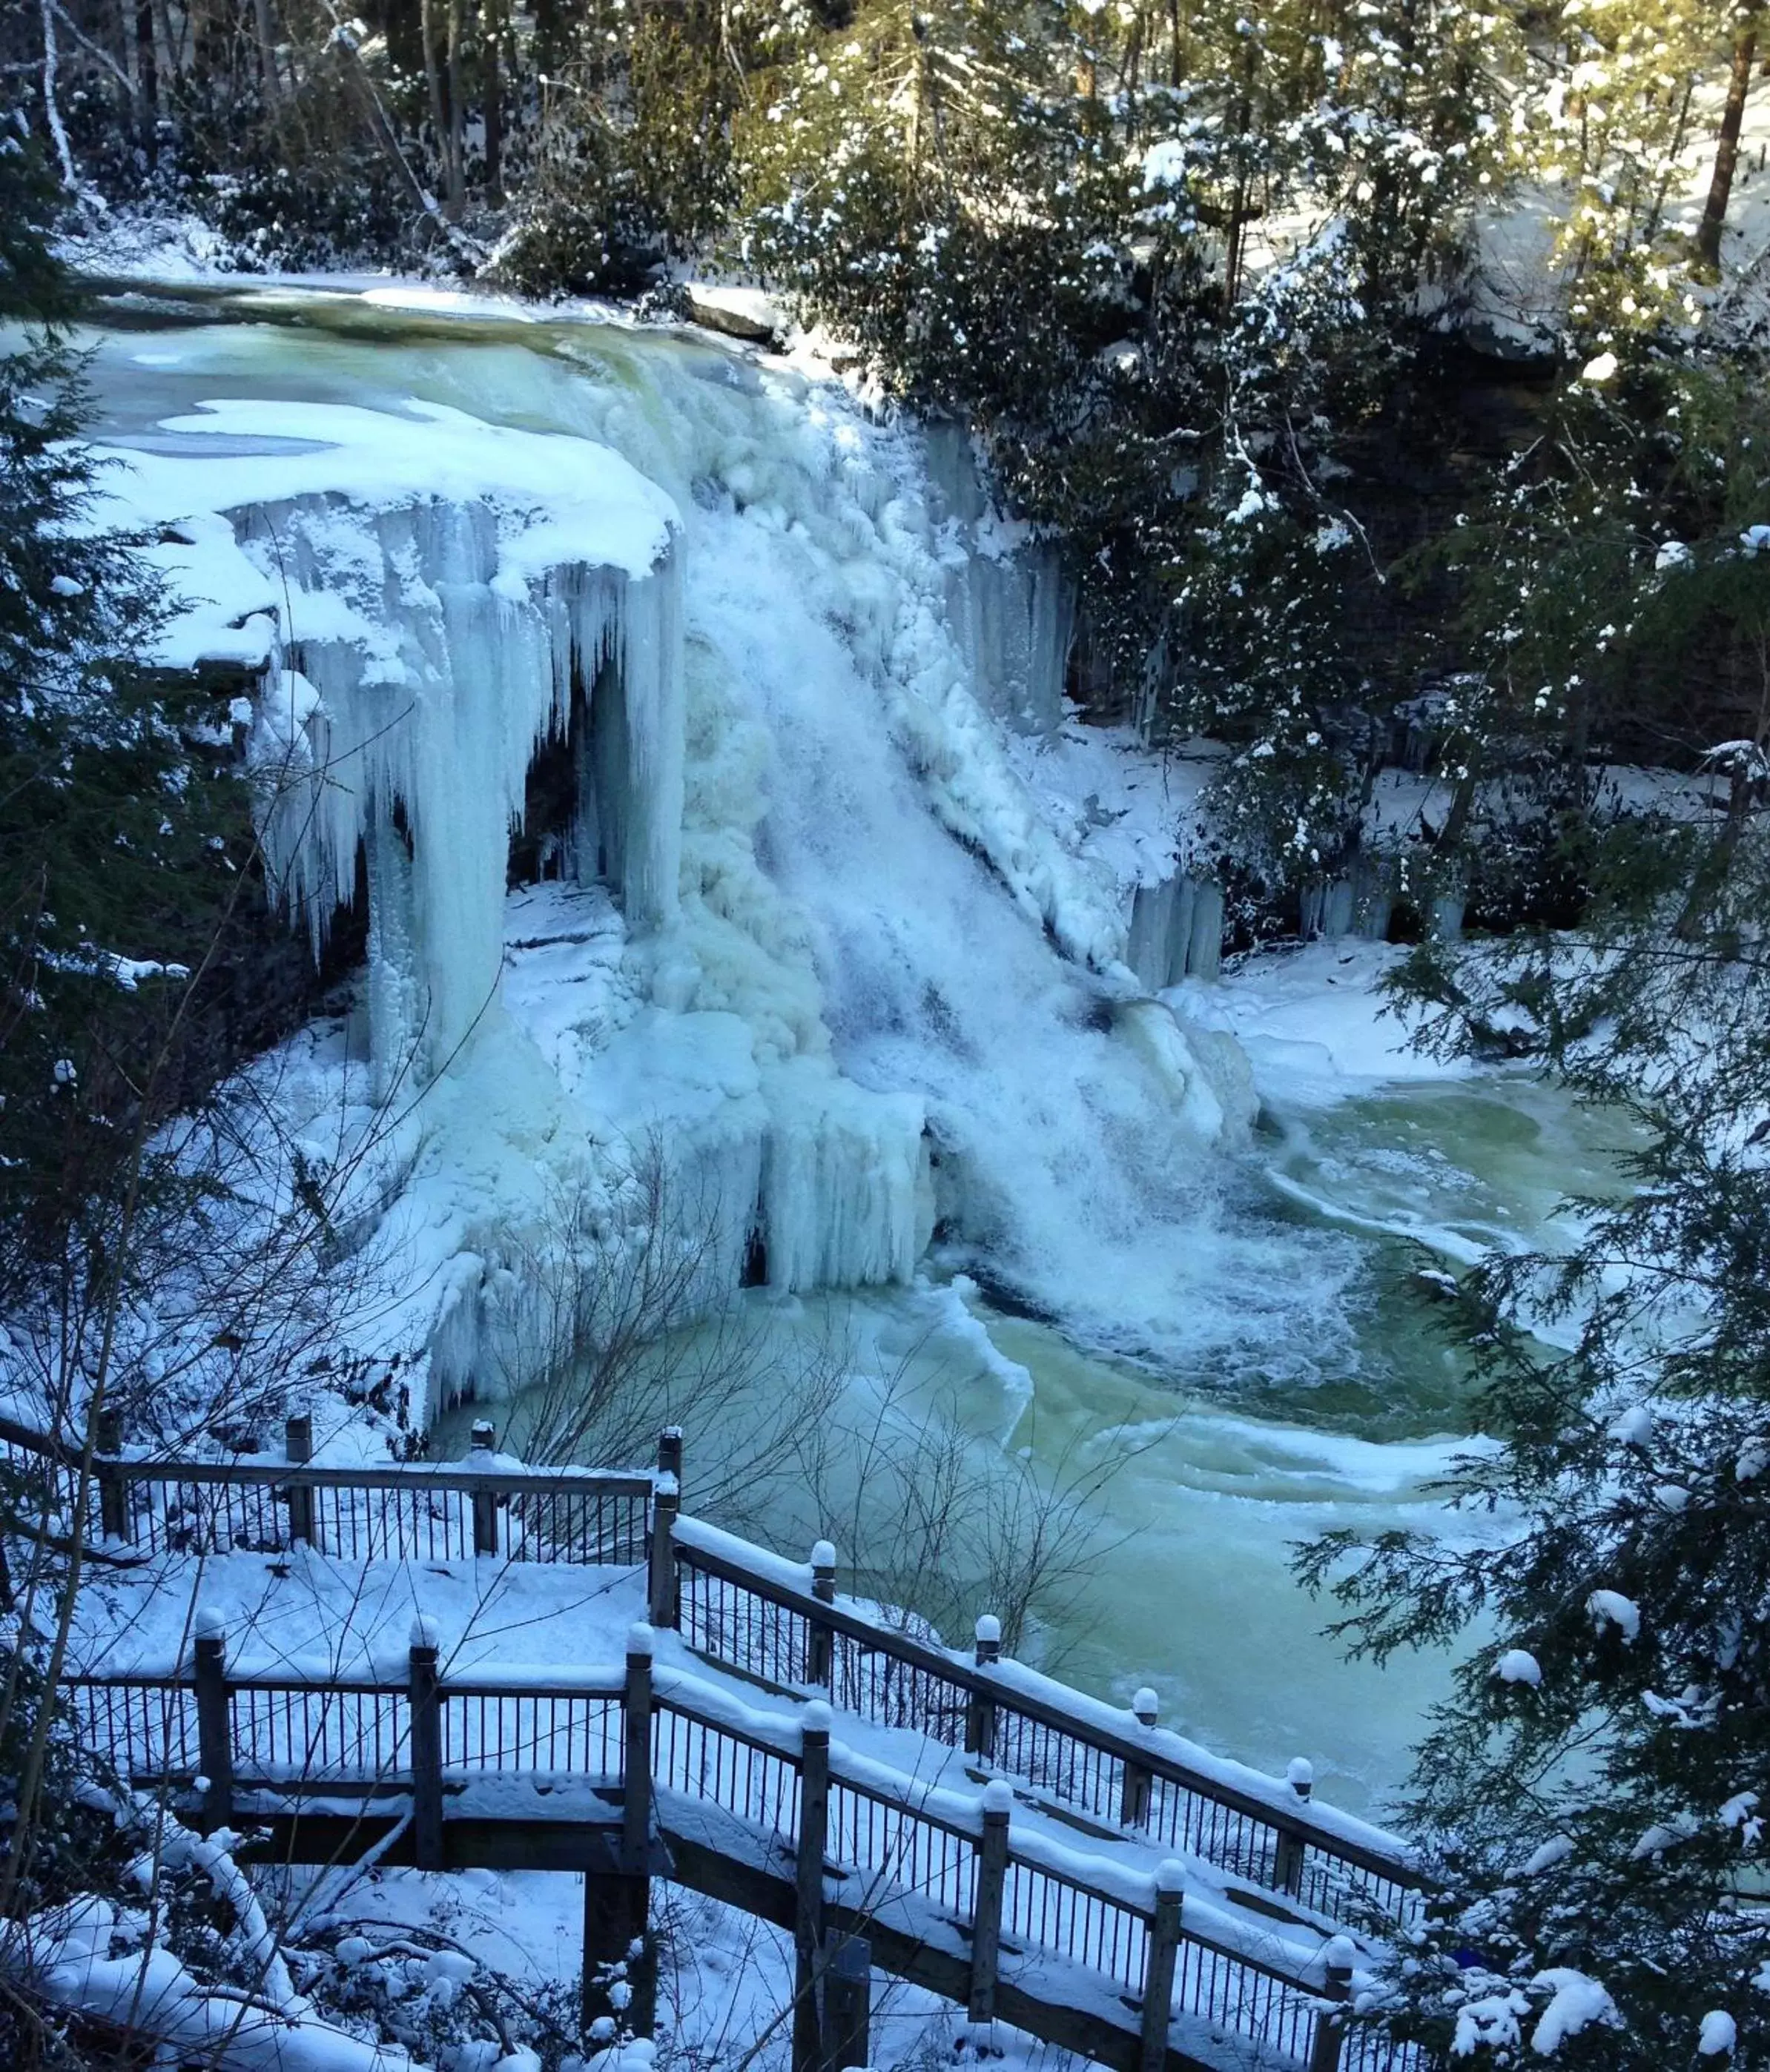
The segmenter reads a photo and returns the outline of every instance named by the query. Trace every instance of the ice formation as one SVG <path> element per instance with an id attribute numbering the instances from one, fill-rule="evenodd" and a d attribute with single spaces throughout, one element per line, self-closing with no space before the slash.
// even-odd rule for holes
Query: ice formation
<path id="1" fill-rule="evenodd" d="M 476 409 L 558 429 L 520 431 L 430 401 L 384 409 L 259 395 L 163 419 L 135 443 L 124 500 L 163 528 L 161 553 L 190 602 L 170 652 L 261 669 L 251 732 L 270 866 L 317 935 L 367 883 L 368 1048 L 382 1092 L 424 1088 L 422 1129 L 392 1207 L 441 1392 L 513 1386 L 550 1256 L 593 1277 L 611 1244 L 661 1241 L 644 1172 L 654 1145 L 702 1300 L 759 1278 L 782 1290 L 908 1280 L 936 1230 L 999 1281 L 1093 1333 L 1150 1345 L 1183 1314 L 1188 1337 L 1241 1330 L 1246 1305 L 1208 1296 L 1222 1260 L 1195 1256 L 1203 1145 L 1245 1129 L 1253 1106 L 1232 1039 L 1186 1026 L 1149 991 L 1212 962 L 1208 895 L 1192 893 L 1184 949 L 1127 956 L 1126 918 L 1155 840 L 1090 844 L 1115 812 L 1054 813 L 1018 763 L 1014 740 L 1056 741 L 1069 609 L 1045 551 L 1002 531 L 953 436 L 870 426 L 844 398 L 730 359 L 606 333 L 586 366 L 517 348 L 477 352 L 466 394 Z M 505 889 L 537 758 L 553 758 L 555 820 L 525 834 L 528 884 Z"/>
<path id="2" fill-rule="evenodd" d="M 1034 536 L 1027 527 L 1002 520 L 985 492 L 966 430 L 955 424 L 939 421 L 925 428 L 924 442 L 946 579 L 949 620 L 974 693 L 986 709 L 1023 734 L 1049 734 L 1062 723 L 1067 663 L 1076 621 L 1074 584 L 1064 571 L 1055 544 Z"/>

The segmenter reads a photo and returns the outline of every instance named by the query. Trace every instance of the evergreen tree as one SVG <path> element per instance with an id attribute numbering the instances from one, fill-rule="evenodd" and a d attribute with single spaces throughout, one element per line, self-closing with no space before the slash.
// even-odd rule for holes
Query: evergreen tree
<path id="1" fill-rule="evenodd" d="M 130 1168 L 153 1124 L 216 1068 L 212 1031 L 190 1013 L 189 975 L 212 956 L 224 919 L 234 911 L 250 840 L 245 789 L 233 771 L 225 702 L 210 689 L 155 676 L 146 665 L 164 602 L 135 543 L 93 524 L 96 464 L 79 439 L 88 406 L 66 324 L 74 308 L 71 283 L 47 253 L 51 189 L 25 135 L 14 126 L 0 144 L 0 315 L 23 327 L 20 342 L 0 360 L 0 1290 L 15 1298 L 40 1268 L 68 1262 L 65 1248 L 81 1225 L 95 1244 L 118 1178 Z"/>
<path id="2" fill-rule="evenodd" d="M 1770 1465 L 1770 996 L 1763 921 L 1770 895 L 1770 847 L 1763 815 L 1770 528 L 1716 529 L 1697 545 L 1653 556 L 1619 648 L 1736 642 L 1758 660 L 1747 731 L 1711 746 L 1708 805 L 1620 819 L 1590 839 L 1587 921 L 1578 940 L 1543 931 L 1476 948 L 1425 948 L 1403 981 L 1412 997 L 1438 1004 L 1433 1042 L 1448 1050 L 1521 1032 L 1574 1093 L 1633 1116 L 1640 1148 L 1625 1161 L 1626 1195 L 1578 1205 L 1583 1224 L 1567 1258 L 1504 1260 L 1469 1276 L 1460 1300 L 1461 1333 L 1480 1383 L 1476 1420 L 1500 1444 L 1458 1462 L 1447 1493 L 1467 1520 L 1444 1536 L 1331 1534 L 1303 1553 L 1302 1573 L 1340 1599 L 1345 1638 L 1380 1660 L 1399 1646 L 1461 1644 L 1468 1651 L 1418 1758 L 1408 1811 L 1438 1879 L 1423 1927 L 1370 2017 L 1484 2062 L 1520 2065 L 1556 2046 L 1567 2063 L 1639 2072 L 1735 2048 L 1743 2064 L 1770 2049 L 1770 1923 L 1762 1907 L 1762 1818 L 1770 1763 L 1770 1522 L 1761 1488 Z M 1685 452 L 1704 454 L 1740 407 L 1710 391 L 1711 421 Z M 1760 462 L 1739 488 L 1766 491 Z"/>

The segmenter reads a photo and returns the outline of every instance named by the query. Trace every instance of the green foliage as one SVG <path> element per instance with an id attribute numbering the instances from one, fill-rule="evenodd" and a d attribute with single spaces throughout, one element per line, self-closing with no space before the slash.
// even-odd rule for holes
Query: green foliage
<path id="1" fill-rule="evenodd" d="M 150 572 L 130 541 L 92 523 L 96 469 L 77 438 L 88 408 L 79 360 L 60 332 L 39 323 L 0 363 L 0 1209 L 8 1290 L 59 1248 L 129 1162 L 138 1131 L 193 1086 L 185 979 L 209 952 L 238 895 L 238 857 L 251 846 L 244 788 L 226 768 L 229 744 L 223 701 L 192 685 L 156 683 L 142 662 L 165 607 Z M 68 284 L 48 259 L 39 232 L 9 254 L 5 314 L 28 322 L 66 310 Z M 0 154 L 0 221 L 39 224 L 43 183 L 32 156 L 18 149 Z"/>
<path id="2" fill-rule="evenodd" d="M 1337 865 L 1351 846 L 1379 732 L 1362 673 L 1347 653 L 1348 587 L 1377 579 L 1369 543 L 1332 485 L 1348 473 L 1340 453 L 1408 370 L 1420 292 L 1455 251 L 1463 209 L 1505 160 L 1496 105 L 1514 52 L 1509 16 L 1495 6 L 1365 9 L 1341 39 L 1299 10 L 1253 26 L 1237 15 L 1192 14 L 1181 27 L 1145 9 L 1121 9 L 1122 38 L 1097 11 L 950 3 L 936 9 L 869 6 L 773 76 L 738 134 L 748 183 L 744 256 L 865 352 L 887 388 L 924 409 L 965 419 L 978 431 L 1003 501 L 1062 539 L 1080 590 L 1093 695 L 1161 730 L 1213 734 L 1237 751 L 1216 794 L 1218 829 L 1265 882 L 1278 885 Z"/>
<path id="3" fill-rule="evenodd" d="M 507 225 L 484 270 L 488 277 L 533 294 L 640 292 L 665 265 L 710 240 L 723 224 L 733 195 L 729 129 L 744 91 L 744 64 L 779 28 L 761 24 L 753 31 L 744 10 L 697 0 L 682 9 L 630 4 L 630 0 L 594 0 L 559 27 L 525 151 L 525 174 Z"/>
<path id="4" fill-rule="evenodd" d="M 1561 380 L 1542 402 L 1537 436 L 1472 491 L 1470 510 L 1412 561 L 1413 578 L 1451 571 L 1459 602 L 1439 652 L 1455 667 L 1434 702 L 1439 772 L 1451 788 L 1451 808 L 1434 837 L 1435 867 L 1466 882 L 1487 878 L 1486 908 L 1496 922 L 1546 909 L 1500 896 L 1499 881 L 1537 861 L 1589 886 L 1606 866 L 1588 853 L 1626 806 L 1607 774 L 1611 763 L 1644 763 L 1733 780 L 1733 820 L 1749 808 L 1770 728 L 1770 535 L 1756 530 L 1770 512 L 1770 412 L 1754 371 L 1723 361 L 1657 356 Z M 1689 855 L 1690 842 L 1660 842 L 1663 865 Z"/>

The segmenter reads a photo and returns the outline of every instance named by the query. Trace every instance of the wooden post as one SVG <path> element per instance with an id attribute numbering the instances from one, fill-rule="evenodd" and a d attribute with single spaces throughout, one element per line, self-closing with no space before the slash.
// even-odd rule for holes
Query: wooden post
<path id="1" fill-rule="evenodd" d="M 315 1509 L 313 1490 L 292 1483 L 289 1490 L 289 1531 L 290 1543 L 311 1543 L 314 1538 Z M 305 1466 L 313 1457 L 311 1416 L 300 1413 L 286 1420 L 286 1457 L 291 1465 Z"/>
<path id="2" fill-rule="evenodd" d="M 583 1924 L 583 1967 L 581 2008 L 582 2026 L 587 2033 L 598 2017 L 611 2013 L 643 2040 L 650 2040 L 656 2024 L 656 1958 L 647 1941 L 645 1918 L 635 1911 L 647 1889 L 646 1883 L 621 1873 L 591 1870 L 585 1877 Z M 628 1991 L 624 2007 L 609 1989 L 617 1981 L 598 1978 L 598 1971 L 617 1969 Z"/>
<path id="3" fill-rule="evenodd" d="M 820 2072 L 824 2045 L 820 2019 L 818 1975 L 824 1942 L 824 1885 L 827 1842 L 831 1715 L 828 1704 L 814 1700 L 802 1709 L 799 1827 L 796 1854 L 795 1977 L 792 2051 L 792 2072 Z"/>
<path id="4" fill-rule="evenodd" d="M 629 1630 L 626 1660 L 622 1866 L 628 1874 L 644 1876 L 647 1872 L 651 1816 L 653 1634 L 649 1626 L 636 1622 Z"/>
<path id="5" fill-rule="evenodd" d="M 658 1439 L 657 1466 L 659 1474 L 673 1476 L 677 1481 L 680 1501 L 683 1471 L 684 1433 L 680 1426 L 668 1426 L 661 1430 Z"/>
<path id="6" fill-rule="evenodd" d="M 999 1951 L 1000 1926 L 1006 1881 L 1010 1824 L 1013 1800 L 1012 1789 L 1004 1780 L 994 1779 L 986 1786 L 982 1796 L 982 1835 L 978 1852 L 972 1964 L 967 2017 L 973 2025 L 986 2025 L 994 2021 Z"/>
<path id="7" fill-rule="evenodd" d="M 678 1625 L 678 1577 L 673 1540 L 674 1524 L 680 1509 L 680 1485 L 673 1471 L 660 1470 L 654 1487 L 648 1589 L 649 1622 L 652 1627 L 673 1631 Z"/>
<path id="8" fill-rule="evenodd" d="M 974 1694 L 967 1702 L 965 1746 L 966 1753 L 976 1754 L 986 1762 L 993 1759 L 995 1743 L 996 1713 L 994 1706 L 984 1698 Z M 994 1615 L 983 1614 L 976 1620 L 974 1631 L 975 1642 L 974 1665 L 980 1669 L 1001 1659 L 1001 1631 L 999 1621 Z"/>
<path id="9" fill-rule="evenodd" d="M 1167 2047 L 1177 1952 L 1180 1940 L 1184 1873 L 1179 1861 L 1167 1858 L 1155 1870 L 1155 1910 L 1147 1944 L 1141 2029 L 1138 2072 L 1163 2072 Z"/>
<path id="10" fill-rule="evenodd" d="M 475 1489 L 471 1496 L 475 1556 L 496 1556 L 499 1551 L 498 1515 L 497 1498 L 492 1491 Z M 490 1420 L 475 1419 L 470 1430 L 470 1466 L 483 1465 L 475 1456 L 490 1455 L 496 1447 L 496 1428 Z"/>
<path id="11" fill-rule="evenodd" d="M 98 1485 L 101 1530 L 103 1538 L 126 1540 L 131 1536 L 126 1482 L 109 1457 L 119 1454 L 121 1448 L 121 1416 L 113 1409 L 101 1408 L 95 1421 L 95 1472 Z M 78 1529 L 84 1529 L 84 1519 L 78 1521 Z"/>
<path id="12" fill-rule="evenodd" d="M 1317 2012 L 1308 2064 L 1308 2072 L 1339 2072 L 1345 2031 L 1343 2008 L 1350 2000 L 1354 1950 L 1348 1938 L 1336 1935 L 1323 1946 L 1320 1954 L 1324 1967 L 1325 1983 L 1321 1999 L 1333 2004 Z"/>
<path id="13" fill-rule="evenodd" d="M 636 1623 L 629 1630 L 626 1663 L 622 1869 L 628 1934 L 627 1980 L 630 1993 L 626 2020 L 639 2037 L 649 2040 L 655 2027 L 657 1966 L 649 1935 L 649 1871 L 652 1788 L 652 1693 L 653 1632 L 648 1624 Z"/>
<path id="14" fill-rule="evenodd" d="M 1278 1831 L 1274 1865 L 1274 1889 L 1295 1898 L 1301 1895 L 1306 1844 L 1304 1837 L 1294 1831 L 1282 1828 Z M 1312 1792 L 1312 1766 L 1307 1759 L 1294 1758 L 1287 1766 L 1286 1779 L 1299 1802 L 1308 1803 Z"/>
<path id="15" fill-rule="evenodd" d="M 1120 1815 L 1122 1827 L 1134 1827 L 1144 1826 L 1149 1819 L 1153 1782 L 1153 1774 L 1144 1766 L 1126 1760 L 1123 1766 Z M 1153 1688 L 1146 1686 L 1139 1688 L 1132 1699 L 1132 1710 L 1139 1727 L 1146 1732 L 1153 1731 L 1159 1716 L 1159 1698 Z"/>
<path id="16" fill-rule="evenodd" d="M 649 1870 L 652 1818 L 652 1629 L 639 1622 L 629 1630 L 624 1698 L 624 1769 L 623 1818 L 618 1869 L 586 1873 L 582 2013 L 585 2027 L 612 2008 L 643 2040 L 651 2038 L 656 2019 L 656 1959 L 648 1939 Z M 607 1986 L 596 1977 L 599 1968 L 620 1967 L 629 1992 L 625 2008 L 613 2006 Z"/>
<path id="17" fill-rule="evenodd" d="M 866 2067 L 870 2062 L 870 2025 L 871 1945 L 863 1937 L 832 1932 L 826 1939 L 822 1955 L 823 2008 L 821 2023 L 821 2049 L 825 2072 L 849 2072 L 849 2068 Z"/>
<path id="18" fill-rule="evenodd" d="M 414 1618 L 410 1631 L 409 1675 L 410 1762 L 412 1776 L 414 1857 L 419 1870 L 436 1871 L 443 1868 L 441 1701 L 439 1686 L 438 1630 L 434 1621 L 422 1614 Z"/>
<path id="19" fill-rule="evenodd" d="M 228 1825 L 233 1816 L 233 1757 L 230 1711 L 226 1680 L 224 1626 L 219 1612 L 200 1609 L 196 1616 L 193 1656 L 200 1768 L 206 1783 L 202 1804 L 202 1815 L 208 1827 Z"/>
<path id="20" fill-rule="evenodd" d="M 813 1685 L 830 1689 L 832 1683 L 834 1652 L 832 1630 L 813 1616 L 808 1622 L 805 1681 Z M 812 1594 L 816 1602 L 833 1605 L 835 1594 L 836 1552 L 832 1542 L 820 1539 L 811 1549 Z"/>

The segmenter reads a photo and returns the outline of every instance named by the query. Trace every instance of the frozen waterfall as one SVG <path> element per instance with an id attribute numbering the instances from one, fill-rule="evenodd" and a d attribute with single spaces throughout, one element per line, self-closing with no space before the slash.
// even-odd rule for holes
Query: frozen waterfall
<path id="1" fill-rule="evenodd" d="M 271 864 L 316 931 L 367 882 L 370 1053 L 385 1083 L 412 1054 L 428 1091 L 393 1219 L 434 1297 L 422 1340 L 442 1391 L 512 1386 L 549 1259 L 594 1279 L 615 1245 L 658 1240 L 640 1170 L 651 1148 L 695 1237 L 698 1301 L 758 1278 L 783 1291 L 910 1279 L 929 1244 L 1086 1335 L 1155 1355 L 1282 1357 L 1308 1320 L 1303 1293 L 1266 1273 L 1221 1195 L 1229 1169 L 1208 1148 L 1246 1132 L 1254 1100 L 1233 1042 L 1186 1026 L 1150 991 L 1206 962 L 1212 923 L 1196 896 L 1183 959 L 1127 924 L 1136 883 L 1086 840 L 1090 814 L 1052 805 L 1017 760 L 1060 716 L 1068 606 L 1046 549 L 1001 533 L 952 434 L 871 422 L 842 393 L 703 348 L 581 326 L 550 354 L 507 343 L 422 353 L 304 340 L 296 402 L 256 363 L 253 397 L 162 417 L 130 452 L 134 509 L 172 528 L 187 653 L 262 652 L 253 753 L 272 783 L 264 826 Z M 570 808 L 525 838 L 533 883 L 506 884 L 537 755 Z M 381 409 L 391 355 L 416 393 Z M 239 332 L 204 346 L 225 364 Z"/>

